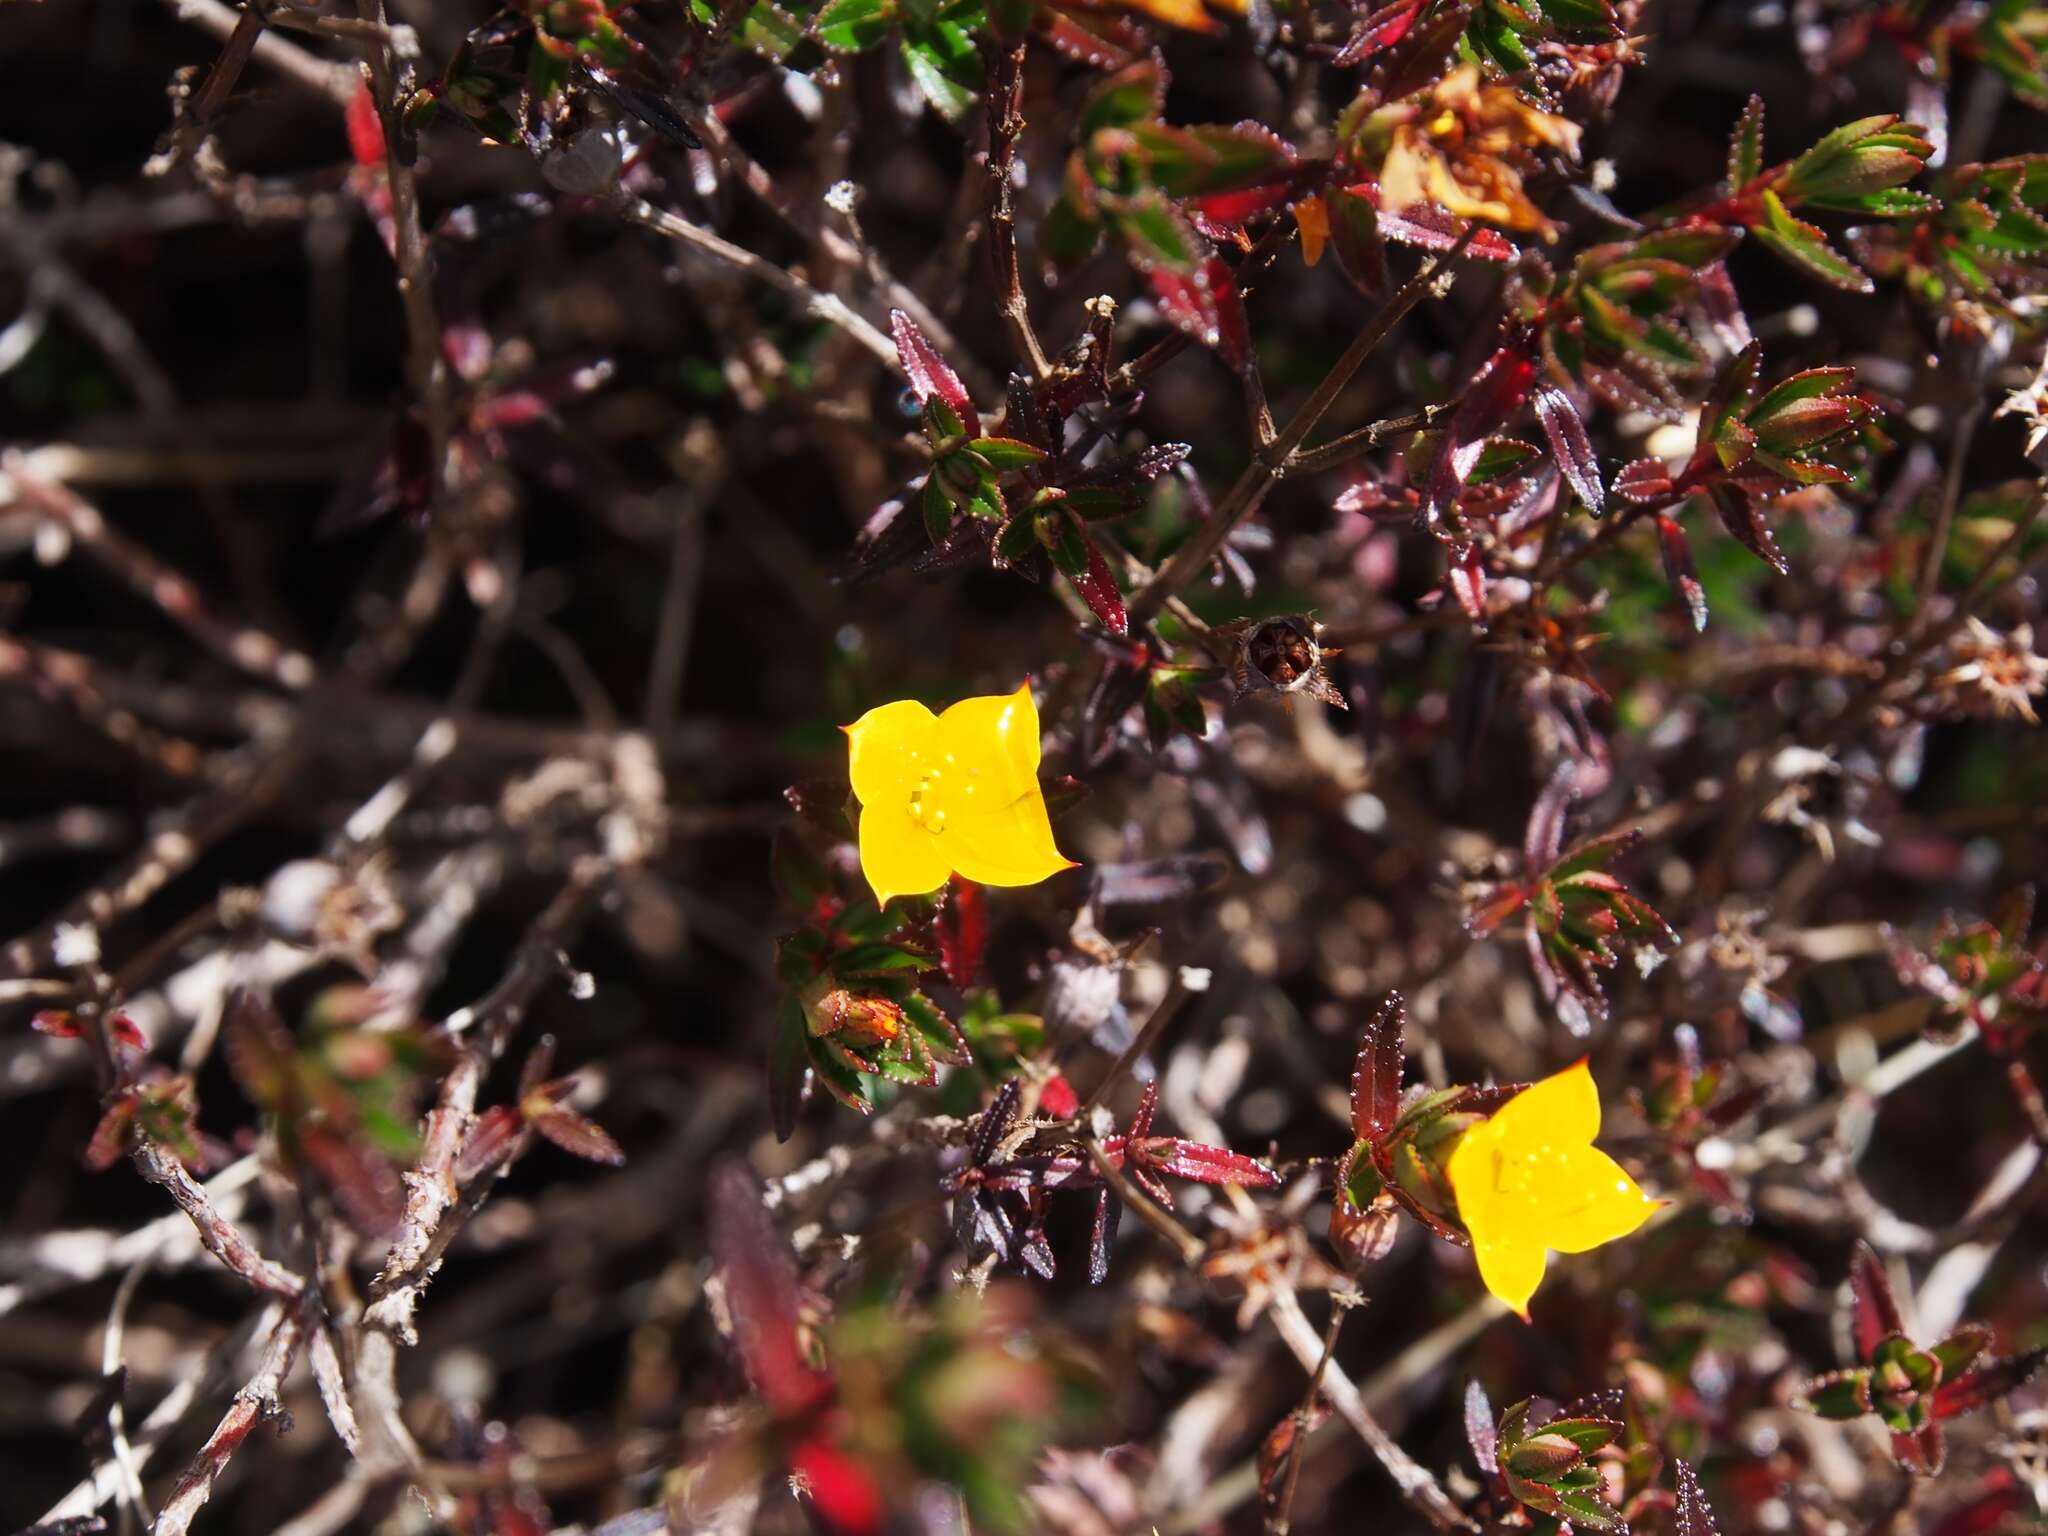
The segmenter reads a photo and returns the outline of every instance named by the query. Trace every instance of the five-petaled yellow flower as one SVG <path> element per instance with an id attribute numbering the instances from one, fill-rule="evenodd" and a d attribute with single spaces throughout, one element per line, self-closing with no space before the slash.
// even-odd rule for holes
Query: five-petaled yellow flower
<path id="1" fill-rule="evenodd" d="M 1544 1275 L 1548 1250 L 1577 1254 L 1634 1232 L 1662 1202 L 1650 1199 L 1614 1160 L 1591 1145 L 1601 1126 L 1598 1092 L 1584 1059 L 1573 1066 L 1529 1086 L 1487 1119 L 1466 1132 L 1452 1152 L 1445 1169 L 1457 1199 L 1460 1217 L 1472 1239 L 1480 1275 L 1487 1289 L 1526 1320 L 1528 1304 Z"/>
<path id="2" fill-rule="evenodd" d="M 851 783 L 860 805 L 859 846 L 861 865 L 878 901 L 936 891 L 953 874 L 987 886 L 1030 885 L 1075 865 L 1056 849 L 1037 772 L 1040 760 L 1040 721 L 1027 683 L 1012 694 L 963 698 L 936 716 L 920 702 L 901 700 L 873 708 L 848 728 Z"/>

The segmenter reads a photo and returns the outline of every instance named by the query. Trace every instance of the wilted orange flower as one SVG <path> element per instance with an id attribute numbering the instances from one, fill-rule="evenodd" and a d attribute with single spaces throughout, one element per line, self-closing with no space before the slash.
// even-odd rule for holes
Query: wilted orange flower
<path id="1" fill-rule="evenodd" d="M 1390 133 L 1380 175 L 1382 206 L 1391 211 L 1431 202 L 1454 215 L 1553 237 L 1554 226 L 1527 197 L 1517 163 L 1540 147 L 1576 156 L 1581 129 L 1577 124 L 1533 106 L 1508 85 L 1481 82 L 1477 68 L 1468 64 L 1451 72 L 1426 95 L 1395 103 L 1375 114 Z"/>
<path id="2" fill-rule="evenodd" d="M 1446 1170 L 1486 1288 L 1526 1320 L 1528 1303 L 1543 1278 L 1549 1249 L 1569 1254 L 1586 1251 L 1635 1231 L 1662 1202 L 1650 1199 L 1614 1160 L 1591 1145 L 1601 1123 L 1597 1089 L 1584 1060 L 1528 1087 L 1486 1120 L 1466 1131 L 1449 1158 Z"/>
<path id="3" fill-rule="evenodd" d="M 1312 268 L 1318 264 L 1330 234 L 1328 207 L 1322 196 L 1312 195 L 1301 199 L 1292 206 L 1298 226 L 1304 263 Z"/>
<path id="4" fill-rule="evenodd" d="M 1027 683 L 1012 694 L 963 698 L 937 716 L 917 701 L 902 700 L 876 707 L 848 727 L 851 785 L 860 804 L 859 845 L 862 869 L 879 901 L 938 890 L 954 872 L 981 885 L 1028 886 L 1074 865 L 1056 849 L 1038 776 L 1041 726 Z"/>
<path id="5" fill-rule="evenodd" d="M 1214 31 L 1219 25 L 1205 12 L 1203 0 L 1113 0 L 1117 8 L 1136 11 L 1167 24 L 1195 31 Z M 1210 0 L 1217 8 L 1241 15 L 1246 12 L 1248 0 Z"/>

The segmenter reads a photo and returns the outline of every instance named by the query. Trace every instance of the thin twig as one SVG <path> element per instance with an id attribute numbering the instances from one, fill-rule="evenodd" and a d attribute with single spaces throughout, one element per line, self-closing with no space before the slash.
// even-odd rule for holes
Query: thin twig
<path id="1" fill-rule="evenodd" d="M 1141 1220 L 1175 1247 L 1183 1264 L 1190 1266 L 1200 1263 L 1207 1252 L 1207 1246 L 1174 1217 L 1141 1192 L 1125 1174 L 1109 1157 L 1100 1140 L 1090 1134 L 1083 1142 L 1097 1172 L 1117 1198 Z"/>
<path id="2" fill-rule="evenodd" d="M 1132 597 L 1127 607 L 1133 629 L 1149 621 L 1169 597 L 1193 582 L 1214 558 L 1238 523 L 1255 512 L 1274 485 L 1294 468 L 1294 456 L 1362 366 L 1398 324 L 1433 287 L 1441 274 L 1461 257 L 1479 228 L 1475 223 L 1448 251 L 1427 258 L 1411 279 L 1379 308 L 1291 419 L 1253 459 L 1206 520 L 1190 533 L 1155 579 Z"/>
<path id="3" fill-rule="evenodd" d="M 1459 1509 L 1428 1469 L 1415 1462 L 1385 1430 L 1367 1408 L 1357 1388 L 1340 1366 L 1322 1361 L 1322 1340 L 1303 1313 L 1291 1286 L 1280 1284 L 1274 1288 L 1267 1311 L 1282 1339 L 1307 1371 L 1323 1370 L 1323 1395 L 1390 1475 L 1404 1498 L 1439 1530 L 1479 1530 L 1479 1526 Z"/>
<path id="4" fill-rule="evenodd" d="M 1010 47 L 996 47 L 993 82 L 987 94 L 987 114 L 990 146 L 987 159 L 988 183 L 988 223 L 991 234 L 991 252 L 999 288 L 998 308 L 1019 360 L 1028 366 L 1033 378 L 1044 378 L 1050 370 L 1050 362 L 1030 320 L 1028 303 L 1023 292 L 1014 210 L 1014 163 L 1018 141 L 1026 124 L 1021 112 L 1028 41 L 1021 39 Z"/>
<path id="5" fill-rule="evenodd" d="M 295 1357 L 302 1326 L 299 1308 L 288 1309 L 277 1323 L 254 1375 L 239 1391 L 226 1414 L 179 1481 L 156 1520 L 151 1536 L 185 1536 L 194 1518 L 209 1499 L 216 1481 L 234 1454 L 260 1423 L 282 1412 L 278 1393 Z"/>
<path id="6" fill-rule="evenodd" d="M 232 623 L 218 617 L 191 581 L 113 528 L 98 509 L 61 484 L 35 474 L 27 457 L 15 450 L 0 451 L 0 493 L 10 487 L 17 502 L 46 518 L 81 548 L 91 553 L 125 584 L 214 653 L 255 676 L 289 690 L 305 690 L 317 680 L 312 659 L 253 625 Z"/>
<path id="7" fill-rule="evenodd" d="M 877 359 L 893 370 L 900 366 L 893 342 L 836 296 L 822 292 L 787 270 L 672 212 L 654 207 L 643 199 L 633 198 L 620 204 L 623 216 L 704 253 L 710 254 L 785 294 L 798 305 L 802 313 L 837 325 Z"/>

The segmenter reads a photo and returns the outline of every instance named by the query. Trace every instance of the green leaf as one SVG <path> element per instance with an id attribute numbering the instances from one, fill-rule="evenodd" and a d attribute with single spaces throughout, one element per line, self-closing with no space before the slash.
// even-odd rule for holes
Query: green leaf
<path id="1" fill-rule="evenodd" d="M 1560 1436 L 1569 1441 L 1583 1453 L 1590 1454 L 1620 1439 L 1624 1432 L 1624 1426 L 1614 1420 L 1586 1416 L 1553 1420 L 1543 1426 L 1542 1433 L 1547 1436 Z"/>
<path id="2" fill-rule="evenodd" d="M 1039 228 L 1039 248 L 1042 255 L 1057 268 L 1070 269 L 1091 257 L 1101 240 L 1102 224 L 1077 209 L 1070 198 L 1063 198 L 1051 207 Z"/>
<path id="3" fill-rule="evenodd" d="M 1508 1449 L 1503 1459 L 1505 1467 L 1515 1477 L 1548 1484 L 1579 1465 L 1583 1459 L 1581 1448 L 1568 1438 L 1553 1435 L 1546 1429 L 1521 1440 Z"/>
<path id="4" fill-rule="evenodd" d="M 1840 365 L 1803 370 L 1795 373 L 1773 386 L 1745 413 L 1751 424 L 1758 424 L 1795 402 L 1835 393 L 1853 383 L 1855 371 L 1852 366 Z"/>
<path id="5" fill-rule="evenodd" d="M 742 45 L 763 56 L 779 62 L 788 56 L 804 38 L 806 28 L 791 13 L 771 0 L 756 0 L 737 30 L 737 39 Z"/>
<path id="6" fill-rule="evenodd" d="M 1006 471 L 1024 468 L 1039 462 L 1047 456 L 1045 450 L 1017 439 L 1002 437 L 983 437 L 970 440 L 968 447 L 997 469 Z"/>
<path id="7" fill-rule="evenodd" d="M 1794 217 L 1775 192 L 1767 189 L 1762 195 L 1765 222 L 1750 226 L 1755 237 L 1769 248 L 1817 278 L 1848 291 L 1868 294 L 1875 288 L 1871 278 L 1833 248 L 1817 228 Z"/>
<path id="8" fill-rule="evenodd" d="M 778 1141 L 786 1141 L 794 1130 L 800 1104 L 805 1072 L 810 1064 L 809 1040 L 801 1007 L 794 996 L 788 996 L 778 1011 L 776 1038 L 771 1051 L 768 1067 L 771 1120 Z"/>
<path id="9" fill-rule="evenodd" d="M 1738 230 L 1716 225 L 1702 224 L 1653 233 L 1634 241 L 1634 254 L 1637 258 L 1669 261 L 1690 268 L 1703 267 L 1726 257 L 1740 241 Z"/>
<path id="10" fill-rule="evenodd" d="M 1764 103 L 1760 95 L 1752 94 L 1738 122 L 1731 144 L 1728 166 L 1727 190 L 1731 195 L 1738 192 L 1761 174 L 1763 166 Z"/>
<path id="11" fill-rule="evenodd" d="M 1173 127 L 1155 121 L 1136 124 L 1098 136 L 1094 144 L 1111 150 L 1132 169 L 1142 183 L 1157 186 L 1171 197 L 1180 198 L 1239 190 L 1272 182 L 1290 172 L 1294 158 L 1290 145 L 1257 124 Z"/>
<path id="12" fill-rule="evenodd" d="M 955 515 L 955 509 L 935 469 L 927 478 L 920 494 L 920 504 L 928 535 L 934 545 L 942 543 L 951 531 Z"/>
<path id="13" fill-rule="evenodd" d="M 930 970 L 937 964 L 935 957 L 906 947 L 883 943 L 871 943 L 848 949 L 832 959 L 828 968 L 832 975 L 841 979 L 878 977 L 899 973 L 915 973 Z"/>
<path id="14" fill-rule="evenodd" d="M 1131 200 L 1114 214 L 1115 221 L 1129 245 L 1133 262 L 1142 270 L 1160 268 L 1182 275 L 1190 274 L 1207 254 L 1206 244 L 1179 210 L 1158 191 L 1149 191 Z"/>
<path id="15" fill-rule="evenodd" d="M 901 49 L 913 81 L 928 102 L 949 121 L 960 121 L 974 104 L 981 82 L 978 51 L 952 24 L 938 23 L 924 36 L 914 39 L 906 34 Z"/>
<path id="16" fill-rule="evenodd" d="M 824 46 L 835 51 L 858 52 L 878 43 L 885 38 L 899 16 L 896 0 L 828 0 L 815 19 L 815 35 Z"/>
<path id="17" fill-rule="evenodd" d="M 1165 100 L 1165 77 L 1157 61 L 1148 59 L 1119 71 L 1097 86 L 1082 108 L 1077 125 L 1077 137 L 1084 146 L 1103 128 L 1128 127 L 1158 116 Z"/>

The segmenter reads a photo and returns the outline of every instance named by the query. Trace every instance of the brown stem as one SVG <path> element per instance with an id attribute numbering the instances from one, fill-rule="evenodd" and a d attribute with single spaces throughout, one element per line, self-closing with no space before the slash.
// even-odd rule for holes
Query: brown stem
<path id="1" fill-rule="evenodd" d="M 988 213 L 993 261 L 1000 290 L 999 309 L 1019 359 L 1028 365 L 1033 378 L 1044 378 L 1051 367 L 1030 320 L 1027 302 L 1023 292 L 1014 213 L 1013 166 L 1018 139 L 1025 125 L 1022 108 L 1027 41 L 1020 40 L 1011 47 L 997 50 L 993 83 L 987 98 L 990 147 L 988 158 Z"/>
<path id="2" fill-rule="evenodd" d="M 243 1385 L 215 1430 L 180 1479 L 152 1529 L 152 1536 L 185 1536 L 199 1510 L 208 1502 L 215 1482 L 231 1458 L 258 1425 L 281 1412 L 279 1392 L 294 1360 L 302 1328 L 300 1309 L 292 1308 L 277 1322 L 254 1375 Z"/>

